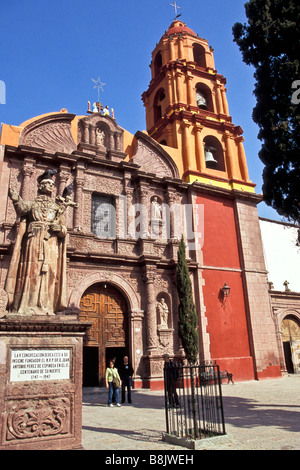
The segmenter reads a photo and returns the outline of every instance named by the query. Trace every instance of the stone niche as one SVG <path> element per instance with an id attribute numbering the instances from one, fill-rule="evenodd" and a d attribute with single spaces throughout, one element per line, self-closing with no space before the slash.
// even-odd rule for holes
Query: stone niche
<path id="1" fill-rule="evenodd" d="M 0 434 L 0 450 L 59 450 L 82 449 L 82 351 L 83 339 L 87 329 L 92 324 L 65 317 L 55 316 L 53 320 L 49 321 L 49 316 L 45 319 L 35 316 L 20 320 L 5 318 L 0 320 L 0 411 L 1 415 Z"/>
<path id="2" fill-rule="evenodd" d="M 78 125 L 78 151 L 80 151 L 94 155 L 100 158 L 118 162 L 124 160 L 127 154 L 123 152 L 123 129 L 117 125 L 116 121 L 110 116 L 104 116 L 99 113 L 93 113 L 92 115 L 80 119 Z"/>

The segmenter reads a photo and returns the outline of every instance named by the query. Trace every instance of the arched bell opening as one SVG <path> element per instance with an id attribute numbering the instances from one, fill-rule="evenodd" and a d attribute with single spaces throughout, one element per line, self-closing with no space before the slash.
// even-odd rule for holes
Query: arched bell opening
<path id="1" fill-rule="evenodd" d="M 220 142 L 216 137 L 212 136 L 205 137 L 203 142 L 206 168 L 222 171 L 225 171 L 225 164 L 223 151 L 222 146 Z"/>
<path id="2" fill-rule="evenodd" d="M 156 54 L 154 61 L 154 77 L 155 77 L 159 74 L 161 66 L 162 66 L 162 55 L 160 51 Z"/>
<path id="3" fill-rule="evenodd" d="M 209 87 L 203 83 L 197 83 L 196 88 L 196 97 L 197 107 L 202 110 L 212 112 L 214 112 L 214 108 L 213 104 L 212 95 L 211 91 Z"/>
<path id="4" fill-rule="evenodd" d="M 163 88 L 160 88 L 157 92 L 155 96 L 153 104 L 154 114 L 154 123 L 155 123 L 160 120 L 163 114 L 162 106 L 166 96 Z"/>
<path id="5" fill-rule="evenodd" d="M 197 43 L 194 43 L 193 46 L 193 55 L 194 61 L 196 64 L 198 66 L 202 68 L 206 68 L 206 63 L 205 48 L 201 45 Z"/>

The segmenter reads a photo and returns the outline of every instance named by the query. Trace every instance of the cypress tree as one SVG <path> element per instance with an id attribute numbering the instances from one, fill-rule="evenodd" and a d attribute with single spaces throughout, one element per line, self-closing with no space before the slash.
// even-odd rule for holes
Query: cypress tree
<path id="1" fill-rule="evenodd" d="M 183 237 L 182 237 L 178 252 L 177 277 L 177 288 L 179 299 L 179 333 L 186 356 L 187 359 L 190 364 L 194 364 L 198 358 L 198 334 L 197 330 L 198 322 L 195 305 L 194 306 L 192 287 L 187 264 L 186 257 L 186 249 Z"/>
<path id="2" fill-rule="evenodd" d="M 276 210 L 280 215 L 299 223 L 300 219 L 300 197 L 299 193 L 300 167 L 299 153 L 300 149 L 300 50 L 300 5 L 298 0 L 250 0 L 244 4 L 249 24 L 236 23 L 233 28 L 234 39 L 242 53 L 244 62 L 254 67 L 256 105 L 253 111 L 253 119 L 259 128 L 258 138 L 262 141 L 262 145 L 259 156 L 264 165 L 263 176 L 263 193 L 265 202 Z"/>

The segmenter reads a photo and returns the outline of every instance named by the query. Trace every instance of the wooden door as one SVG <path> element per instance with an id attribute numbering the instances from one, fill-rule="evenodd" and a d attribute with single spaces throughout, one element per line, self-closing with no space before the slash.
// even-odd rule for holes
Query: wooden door
<path id="1" fill-rule="evenodd" d="M 126 307 L 126 302 L 122 294 L 113 286 L 106 284 L 97 284 L 89 288 L 84 294 L 81 300 L 80 305 L 81 312 L 79 316 L 80 320 L 93 322 L 85 341 L 85 347 L 97 347 L 99 352 L 99 360 L 98 369 L 99 384 L 103 386 L 105 384 L 106 356 L 109 357 L 109 348 L 127 348 L 128 330 L 128 323 Z"/>

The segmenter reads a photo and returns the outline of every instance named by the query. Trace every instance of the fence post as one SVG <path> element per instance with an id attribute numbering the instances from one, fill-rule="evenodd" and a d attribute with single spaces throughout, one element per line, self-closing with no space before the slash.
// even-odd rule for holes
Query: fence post
<path id="1" fill-rule="evenodd" d="M 197 422 L 196 403 L 195 389 L 194 374 L 194 367 L 192 366 L 190 366 L 190 371 L 191 391 L 191 397 L 192 413 L 194 432 L 194 437 L 197 438 L 199 437 L 199 431 Z"/>
<path id="2" fill-rule="evenodd" d="M 224 434 L 226 434 L 225 427 L 225 423 L 223 406 L 222 391 L 221 386 L 221 382 L 219 365 L 216 364 L 218 377 L 219 396 L 220 403 L 219 404 L 219 405 L 221 409 L 222 428 L 223 435 Z"/>
<path id="3" fill-rule="evenodd" d="M 169 426 L 168 409 L 168 402 L 167 389 L 168 389 L 166 369 L 166 363 L 164 366 L 164 384 L 165 402 L 165 408 L 166 424 L 166 428 L 168 435 L 169 433 Z"/>

